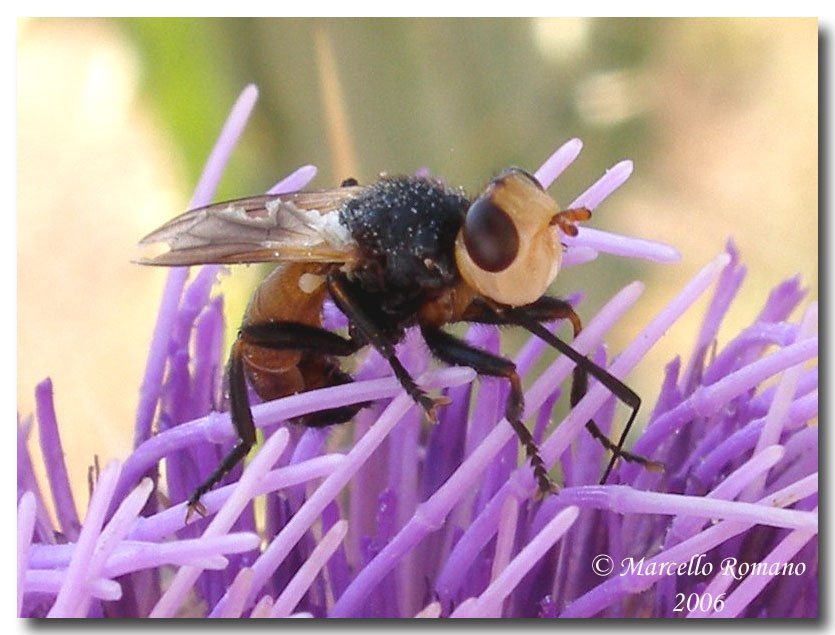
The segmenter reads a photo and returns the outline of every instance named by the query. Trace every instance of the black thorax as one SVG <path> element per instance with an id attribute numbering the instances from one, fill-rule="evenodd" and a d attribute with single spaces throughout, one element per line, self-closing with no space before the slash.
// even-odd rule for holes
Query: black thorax
<path id="1" fill-rule="evenodd" d="M 404 326 L 403 321 L 409 321 L 422 303 L 437 296 L 459 279 L 454 253 L 455 241 L 470 202 L 462 191 L 450 189 L 434 181 L 413 177 L 382 178 L 359 196 L 345 203 L 339 213 L 340 222 L 350 231 L 360 250 L 360 260 L 349 274 L 349 279 L 369 303 L 378 307 L 382 317 L 393 326 Z"/>

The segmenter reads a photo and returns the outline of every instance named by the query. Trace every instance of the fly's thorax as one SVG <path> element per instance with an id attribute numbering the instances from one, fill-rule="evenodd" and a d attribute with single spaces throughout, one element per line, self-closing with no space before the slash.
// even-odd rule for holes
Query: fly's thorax
<path id="1" fill-rule="evenodd" d="M 460 228 L 469 201 L 461 191 L 448 188 L 432 180 L 413 177 L 384 178 L 369 187 L 359 196 L 345 203 L 340 211 L 340 221 L 350 232 L 361 255 L 358 262 L 351 265 L 351 277 L 367 291 L 382 294 L 400 294 L 405 297 L 420 296 L 424 291 L 431 292 L 453 283 L 459 278 L 454 255 L 455 238 Z"/>

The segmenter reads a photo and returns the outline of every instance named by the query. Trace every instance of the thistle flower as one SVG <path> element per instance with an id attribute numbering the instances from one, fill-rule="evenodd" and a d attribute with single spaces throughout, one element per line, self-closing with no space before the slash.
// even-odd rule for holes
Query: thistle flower
<path id="1" fill-rule="evenodd" d="M 187 270 L 172 269 L 163 297 L 137 411 L 134 452 L 122 462 L 113 461 L 97 474 L 88 510 L 79 520 L 64 464 L 49 379 L 36 388 L 38 427 L 57 526 L 52 526 L 27 446 L 29 421 L 18 426 L 18 612 L 20 616 L 85 617 L 203 616 L 222 617 L 594 617 L 817 617 L 817 366 L 817 306 L 809 303 L 798 323 L 788 319 L 805 296 L 797 278 L 776 286 L 754 323 L 716 350 L 716 332 L 746 273 L 730 240 L 722 254 L 705 266 L 609 365 L 603 338 L 641 294 L 641 283 L 630 284 L 611 298 L 572 344 L 622 378 L 699 297 L 714 290 L 691 356 L 669 362 L 648 424 L 633 449 L 665 464 L 662 474 L 619 463 L 606 485 L 596 485 L 607 457 L 602 446 L 582 430 L 589 417 L 610 430 L 615 398 L 597 382 L 562 421 L 551 422 L 551 411 L 573 366 L 561 356 L 534 380 L 531 370 L 546 347 L 531 339 L 514 358 L 521 375 L 533 380 L 526 394 L 527 415 L 547 466 L 560 466 L 562 490 L 540 503 L 532 499 L 536 484 L 529 464 L 519 464 L 515 434 L 502 416 L 506 391 L 501 382 L 462 368 L 433 369 L 418 335 L 408 334 L 397 354 L 425 387 L 444 390 L 452 400 L 432 429 L 421 428 L 421 415 L 377 354 L 368 354 L 353 384 L 295 395 L 252 408 L 265 440 L 248 462 L 202 499 L 209 516 L 184 526 L 186 500 L 235 440 L 229 415 L 214 408 L 221 388 L 223 326 L 222 297 L 210 294 L 220 268 L 204 267 L 188 282 Z M 576 238 L 567 237 L 566 266 L 589 261 L 601 251 L 662 261 L 676 258 L 674 249 L 583 227 Z M 234 107 L 192 200 L 193 206 L 207 203 L 256 99 L 256 90 L 249 86 Z M 335 429 L 300 429 L 285 422 L 301 414 L 358 402 L 374 402 L 339 431 L 354 438 L 340 446 L 328 442 Z M 621 162 L 571 204 L 594 208 L 629 177 L 631 163 Z M 574 139 L 561 147 L 535 174 L 546 188 L 575 159 L 582 145 Z M 495 328 L 474 325 L 466 336 L 472 344 L 497 352 L 500 338 Z M 312 180 L 316 169 L 305 165 L 270 191 L 294 191 Z M 330 327 L 344 326 L 344 317 L 327 305 L 324 318 Z"/>

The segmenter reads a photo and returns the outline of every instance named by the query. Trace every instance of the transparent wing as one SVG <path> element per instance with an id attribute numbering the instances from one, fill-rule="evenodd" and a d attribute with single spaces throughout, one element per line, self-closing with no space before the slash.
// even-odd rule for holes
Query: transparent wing
<path id="1" fill-rule="evenodd" d="M 142 256 L 136 261 L 140 264 L 174 266 L 216 263 L 221 264 L 292 261 L 343 263 L 356 259 L 356 245 L 349 233 L 338 221 L 338 210 L 345 201 L 358 195 L 365 188 L 352 186 L 329 190 L 258 196 L 214 204 L 188 211 L 168 222 L 142 239 L 139 244 L 144 248 L 157 243 L 167 243 L 169 250 L 161 254 Z"/>

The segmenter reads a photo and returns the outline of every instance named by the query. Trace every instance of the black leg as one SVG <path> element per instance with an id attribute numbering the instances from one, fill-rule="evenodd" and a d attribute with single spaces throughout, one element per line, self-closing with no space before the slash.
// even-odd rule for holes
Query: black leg
<path id="1" fill-rule="evenodd" d="M 200 502 L 200 498 L 213 487 L 246 456 L 256 441 L 256 433 L 247 391 L 243 359 L 243 345 L 248 344 L 270 349 L 315 351 L 324 355 L 348 356 L 365 344 L 353 339 L 345 339 L 339 335 L 320 328 L 294 322 L 273 322 L 243 326 L 231 352 L 228 368 L 231 420 L 240 439 L 211 475 L 189 498 L 186 523 L 194 511 L 205 516 L 206 509 Z M 342 417 L 350 415 L 363 406 L 359 403 L 354 410 L 334 409 L 328 412 L 329 416 Z M 336 383 L 349 382 L 351 377 L 337 370 Z M 311 425 L 322 425 L 319 417 L 311 420 Z"/>
<path id="2" fill-rule="evenodd" d="M 449 400 L 445 397 L 433 398 L 426 394 L 417 384 L 396 356 L 395 351 L 395 344 L 381 330 L 356 299 L 349 284 L 343 275 L 333 272 L 328 274 L 327 281 L 329 294 L 336 305 L 347 317 L 352 324 L 359 332 L 380 354 L 390 365 L 397 379 L 412 399 L 424 409 L 430 421 L 437 423 L 436 407 L 448 404 Z"/>
<path id="3" fill-rule="evenodd" d="M 328 355 L 345 356 L 351 355 L 362 347 L 366 343 L 354 338 L 347 339 L 337 334 L 315 326 L 293 322 L 270 322 L 260 324 L 248 325 L 241 328 L 239 337 L 245 342 L 259 347 L 280 350 L 293 350 L 310 351 Z"/>
<path id="4" fill-rule="evenodd" d="M 581 321 L 571 305 L 564 300 L 547 296 L 543 296 L 538 300 L 519 309 L 532 319 L 538 322 L 547 322 L 559 319 L 567 319 L 572 323 L 574 338 L 582 331 Z M 479 301 L 471 303 L 461 320 L 488 324 L 505 325 L 510 323 L 507 317 L 500 315 L 488 304 Z"/>
<path id="5" fill-rule="evenodd" d="M 532 304 L 517 308 L 495 306 L 486 302 L 475 302 L 468 311 L 467 320 L 500 324 L 514 324 L 524 328 L 544 341 L 575 362 L 570 399 L 573 408 L 587 392 L 588 376 L 592 375 L 605 386 L 618 398 L 633 409 L 618 443 L 614 444 L 599 428 L 592 419 L 587 422 L 586 427 L 592 436 L 603 444 L 613 455 L 601 480 L 601 484 L 605 483 L 618 457 L 641 464 L 653 471 L 664 469 L 661 464 L 623 450 L 622 446 L 639 410 L 641 403 L 640 397 L 621 381 L 571 347 L 542 326 L 541 322 L 564 318 L 572 322 L 575 337 L 583 330 L 579 318 L 571 305 L 561 299 L 544 296 Z"/>
<path id="6" fill-rule="evenodd" d="M 519 438 L 530 460 L 542 494 L 556 492 L 556 487 L 549 477 L 536 444 L 522 420 L 524 401 L 521 382 L 513 362 L 473 347 L 461 340 L 439 329 L 424 326 L 421 330 L 425 341 L 433 354 L 446 363 L 453 365 L 461 365 L 470 367 L 480 374 L 506 378 L 510 383 L 511 390 L 507 402 L 505 415 Z"/>
<path id="7" fill-rule="evenodd" d="M 204 483 L 195 490 L 189 499 L 186 520 L 186 524 L 195 510 L 202 516 L 206 516 L 206 510 L 199 499 L 216 484 L 240 461 L 247 455 L 256 439 L 255 427 L 249 403 L 243 366 L 242 347 L 242 342 L 239 338 L 233 346 L 228 367 L 228 371 L 230 394 L 230 416 L 239 438 L 237 443 L 212 474 Z"/>
<path id="8" fill-rule="evenodd" d="M 623 449 L 623 445 L 640 406 L 641 400 L 636 394 L 626 387 L 633 397 L 628 394 L 629 400 L 613 391 L 614 394 L 633 409 L 632 413 L 617 444 L 613 443 L 599 428 L 592 419 L 587 422 L 586 427 L 592 436 L 596 439 L 608 450 L 612 452 L 612 456 L 600 483 L 604 485 L 618 457 L 630 462 L 638 463 L 653 471 L 662 469 L 661 464 L 650 460 L 642 456 L 631 453 Z M 570 403 L 573 408 L 586 394 L 588 387 L 588 377 L 589 373 L 584 371 L 579 364 L 574 369 Z"/>
<path id="9" fill-rule="evenodd" d="M 639 396 L 621 381 L 607 371 L 576 351 L 545 328 L 536 320 L 529 316 L 524 307 L 517 309 L 501 309 L 510 322 L 521 326 L 533 334 L 539 337 L 575 362 L 570 402 L 573 408 L 586 393 L 588 384 L 588 375 L 592 375 L 618 398 L 632 409 L 631 413 L 617 444 L 612 443 L 591 419 L 586 424 L 587 430 L 613 454 L 600 482 L 605 483 L 617 459 L 621 457 L 625 460 L 638 463 L 653 471 L 659 471 L 664 468 L 661 464 L 623 450 L 623 445 L 640 408 L 641 400 Z M 575 336 L 580 332 L 575 323 Z"/>

